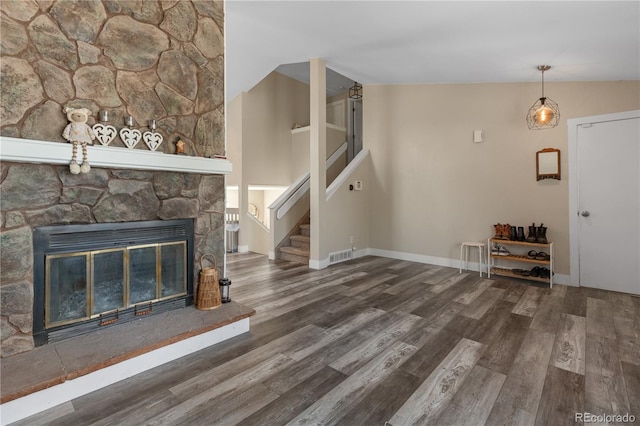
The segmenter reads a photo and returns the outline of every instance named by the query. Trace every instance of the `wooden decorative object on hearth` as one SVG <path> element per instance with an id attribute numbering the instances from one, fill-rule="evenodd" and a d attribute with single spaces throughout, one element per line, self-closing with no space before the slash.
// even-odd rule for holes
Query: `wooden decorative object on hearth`
<path id="1" fill-rule="evenodd" d="M 219 307 L 221 304 L 221 298 L 218 280 L 218 275 L 216 259 L 214 255 L 210 254 L 203 254 L 200 259 L 200 263 L 201 269 L 199 279 L 196 302 L 196 308 L 200 310 L 210 310 Z M 202 261 L 206 258 L 212 258 L 212 267 L 205 268 Z"/>

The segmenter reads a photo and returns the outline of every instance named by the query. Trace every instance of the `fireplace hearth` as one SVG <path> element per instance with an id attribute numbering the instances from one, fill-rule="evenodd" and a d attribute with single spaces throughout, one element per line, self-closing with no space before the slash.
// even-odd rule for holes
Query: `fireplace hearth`
<path id="1" fill-rule="evenodd" d="M 128 322 L 145 315 L 155 314 L 187 306 L 193 304 L 193 219 L 176 220 L 53 226 L 34 228 L 34 287 L 33 332 L 35 346 L 57 341 L 105 327 Z"/>

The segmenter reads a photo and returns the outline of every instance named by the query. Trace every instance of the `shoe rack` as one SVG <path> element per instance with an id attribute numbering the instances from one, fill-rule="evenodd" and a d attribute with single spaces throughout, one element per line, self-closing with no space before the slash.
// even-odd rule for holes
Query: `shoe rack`
<path id="1" fill-rule="evenodd" d="M 546 283 L 552 288 L 553 284 L 553 262 L 554 258 L 552 241 L 546 244 L 538 243 L 532 243 L 524 241 L 508 240 L 492 237 L 488 239 L 488 255 L 488 276 L 490 279 L 492 274 L 514 278 L 523 279 Z M 536 266 L 546 267 L 549 271 L 549 278 L 541 277 L 527 276 L 515 273 L 513 270 L 518 269 L 530 269 Z M 549 255 L 549 260 L 533 259 L 526 254 L 532 250 L 538 252 L 542 251 Z M 492 248 L 494 244 L 504 246 L 509 250 L 510 254 L 506 255 L 492 254 Z M 501 261 L 518 262 L 523 263 L 522 268 L 497 266 L 496 264 L 501 265 Z"/>

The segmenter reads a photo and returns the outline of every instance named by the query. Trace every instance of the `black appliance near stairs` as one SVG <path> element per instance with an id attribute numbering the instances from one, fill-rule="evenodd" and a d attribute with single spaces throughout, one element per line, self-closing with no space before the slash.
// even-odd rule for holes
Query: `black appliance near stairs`
<path id="1" fill-rule="evenodd" d="M 280 247 L 280 252 L 279 259 L 305 264 L 309 264 L 310 246 L 310 223 L 304 223 L 299 225 L 297 234 L 294 234 L 289 237 L 289 245 Z"/>

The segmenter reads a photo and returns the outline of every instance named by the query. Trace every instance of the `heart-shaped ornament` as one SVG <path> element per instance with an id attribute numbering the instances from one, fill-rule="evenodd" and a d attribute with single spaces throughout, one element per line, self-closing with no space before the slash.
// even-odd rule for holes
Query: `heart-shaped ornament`
<path id="1" fill-rule="evenodd" d="M 142 136 L 140 130 L 127 128 L 125 127 L 120 130 L 120 136 L 122 140 L 127 147 L 127 148 L 132 149 L 137 145 L 140 140 Z"/>
<path id="2" fill-rule="evenodd" d="M 117 131 L 114 126 L 108 125 L 104 125 L 100 123 L 96 123 L 92 128 L 96 136 L 96 138 L 102 145 L 107 146 L 112 142 L 117 135 Z"/>
<path id="3" fill-rule="evenodd" d="M 155 151 L 158 147 L 163 141 L 163 138 L 161 134 L 153 132 L 148 131 L 143 134 L 143 139 L 145 143 L 151 151 Z"/>

